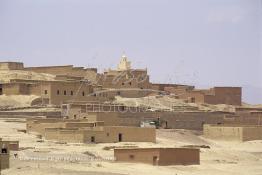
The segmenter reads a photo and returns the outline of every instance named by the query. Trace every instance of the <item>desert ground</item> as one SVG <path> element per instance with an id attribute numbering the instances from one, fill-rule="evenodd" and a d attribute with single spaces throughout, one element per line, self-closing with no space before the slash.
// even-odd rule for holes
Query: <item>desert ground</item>
<path id="1" fill-rule="evenodd" d="M 19 140 L 20 144 L 20 150 L 17 158 L 13 157 L 16 152 L 11 152 L 10 165 L 10 169 L 1 171 L 2 175 L 62 175 L 87 175 L 92 174 L 103 175 L 107 174 L 116 175 L 138 174 L 149 175 L 157 174 L 166 175 L 204 175 L 223 175 L 227 174 L 230 175 L 248 175 L 262 175 L 262 141 L 237 142 L 233 141 L 214 141 L 203 138 L 200 131 L 176 130 L 157 130 L 157 143 L 119 143 L 97 144 L 83 144 L 77 143 L 71 144 L 61 143 L 53 141 L 48 141 L 40 138 L 36 135 L 20 132 L 26 128 L 25 119 L 0 119 L 0 137 L 6 140 Z M 201 147 L 200 159 L 201 157 L 200 165 L 180 166 L 154 166 L 145 164 L 117 163 L 113 162 L 113 147 L 178 147 L 180 146 L 188 146 Z"/>

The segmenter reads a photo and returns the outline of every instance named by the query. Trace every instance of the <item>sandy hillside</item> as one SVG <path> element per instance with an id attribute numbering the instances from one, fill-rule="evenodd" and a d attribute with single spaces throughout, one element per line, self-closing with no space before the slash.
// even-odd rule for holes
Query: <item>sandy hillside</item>
<path id="1" fill-rule="evenodd" d="M 262 171 L 262 141 L 253 141 L 241 143 L 237 142 L 222 142 L 205 139 L 201 137 L 201 132 L 182 130 L 157 130 L 157 143 L 125 143 L 103 144 L 66 144 L 49 141 L 42 141 L 33 135 L 17 132 L 17 129 L 25 129 L 25 124 L 20 120 L 0 119 L 0 137 L 12 140 L 19 140 L 21 149 L 18 153 L 20 159 L 11 158 L 11 168 L 7 170 L 2 171 L 2 175 L 59 175 L 63 174 L 70 175 L 83 175 L 96 174 L 100 175 L 107 174 L 115 174 L 152 175 L 156 174 L 163 175 L 201 175 L 205 174 L 220 175 L 259 175 Z M 154 166 L 143 164 L 119 163 L 112 162 L 113 156 L 113 151 L 111 147 L 127 146 L 132 147 L 171 147 L 184 146 L 187 145 L 204 145 L 211 148 L 201 148 L 201 164 L 189 166 Z"/>

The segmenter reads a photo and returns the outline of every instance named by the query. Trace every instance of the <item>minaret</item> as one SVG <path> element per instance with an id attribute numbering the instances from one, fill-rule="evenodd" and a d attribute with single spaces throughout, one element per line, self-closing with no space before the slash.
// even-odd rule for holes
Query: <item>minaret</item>
<path id="1" fill-rule="evenodd" d="M 121 58 L 120 63 L 118 65 L 117 70 L 122 71 L 131 69 L 131 62 L 129 61 L 128 60 L 127 56 L 123 54 Z"/>

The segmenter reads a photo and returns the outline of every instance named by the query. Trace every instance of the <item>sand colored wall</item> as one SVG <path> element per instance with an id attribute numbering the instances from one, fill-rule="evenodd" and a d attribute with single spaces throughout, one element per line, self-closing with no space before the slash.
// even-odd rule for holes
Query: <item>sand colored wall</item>
<path id="1" fill-rule="evenodd" d="M 24 68 L 23 63 L 19 62 L 0 62 L 0 70 L 22 70 Z"/>
<path id="2" fill-rule="evenodd" d="M 34 124 L 30 126 L 29 126 L 27 131 L 30 133 L 30 132 L 34 132 L 38 133 L 42 135 L 44 135 L 45 129 L 46 128 L 60 128 L 64 127 L 64 123 L 56 122 L 58 123 L 44 123 Z"/>
<path id="3" fill-rule="evenodd" d="M 249 126 L 250 127 L 246 126 L 248 127 L 244 127 L 242 133 L 242 141 L 258 140 L 262 140 L 262 126 L 256 126 L 258 127 L 253 126 L 255 127 Z"/>
<path id="4" fill-rule="evenodd" d="M 125 108 L 123 105 L 123 111 L 121 107 L 120 108 L 112 106 L 113 111 L 120 111 L 118 112 L 103 112 L 103 108 L 98 108 L 94 109 L 95 112 L 88 112 L 93 110 L 92 109 L 86 110 L 82 110 L 80 105 L 73 105 L 73 107 L 69 109 L 66 115 L 71 119 L 73 119 L 75 114 L 77 116 L 76 119 L 86 119 L 89 121 L 104 121 L 105 126 L 140 126 L 141 122 L 151 120 L 156 120 L 160 119 L 160 121 L 164 127 L 167 123 L 167 128 L 181 129 L 185 129 L 202 130 L 204 124 L 215 124 L 224 123 L 224 116 L 229 113 L 219 112 L 163 112 L 165 111 L 159 112 L 146 112 L 145 110 L 138 108 Z M 109 111 L 107 107 L 105 109 Z"/>
<path id="5" fill-rule="evenodd" d="M 85 142 L 91 142 L 91 137 L 95 137 L 95 142 L 98 143 L 108 143 L 119 142 L 119 134 L 123 135 L 122 136 L 122 142 L 156 142 L 156 132 L 154 128 L 146 128 L 132 127 L 128 127 L 114 126 L 116 127 L 110 126 L 104 126 L 106 127 L 101 127 L 96 130 L 92 131 L 85 131 Z"/>
<path id="6" fill-rule="evenodd" d="M 104 122 L 97 122 L 97 121 L 93 123 L 87 122 L 68 122 L 64 123 L 64 128 L 79 128 L 88 127 L 103 126 L 104 124 Z"/>
<path id="7" fill-rule="evenodd" d="M 80 76 L 84 75 L 87 71 L 97 72 L 97 69 L 95 68 L 89 68 L 77 67 L 73 67 L 73 65 L 65 65 L 63 66 L 53 66 L 31 67 L 25 67 L 24 70 L 29 71 L 37 72 L 38 73 L 45 73 L 57 75 L 65 75 L 67 74 L 73 76 Z"/>
<path id="8" fill-rule="evenodd" d="M 149 81 L 149 77 L 147 74 L 147 70 L 133 69 L 131 70 L 119 71 L 111 70 L 107 72 L 104 72 L 104 74 L 100 75 L 98 79 L 98 84 L 102 85 L 104 89 L 105 88 L 114 88 L 118 89 L 123 88 L 141 88 L 146 89 L 151 87 L 151 83 Z"/>
<path id="9" fill-rule="evenodd" d="M 116 159 L 116 161 L 128 162 L 133 163 L 145 163 L 155 165 L 165 166 L 166 165 L 185 165 L 200 164 L 200 153 L 199 149 L 179 148 L 139 148 L 135 149 L 114 149 L 114 155 Z"/>
<path id="10" fill-rule="evenodd" d="M 171 93 L 176 93 L 180 91 L 181 89 L 184 93 L 187 90 L 193 90 L 194 88 L 194 86 L 187 85 L 175 84 L 161 84 L 153 83 L 152 85 L 153 89 L 163 91 L 167 91 Z"/>
<path id="11" fill-rule="evenodd" d="M 71 70 L 73 66 L 71 65 L 66 65 L 64 66 L 56 66 L 40 67 L 25 67 L 24 70 L 29 71 L 31 71 L 39 73 L 45 73 L 57 75 L 58 73 L 58 75 L 61 74 L 65 74 L 65 73 L 70 71 Z"/>
<path id="12" fill-rule="evenodd" d="M 63 82 L 65 83 L 57 82 L 53 82 L 51 86 L 50 99 L 50 103 L 53 104 L 61 105 L 63 103 L 69 100 L 82 101 L 88 100 L 89 96 L 89 94 L 93 93 L 93 87 L 84 83 L 78 82 Z M 67 92 L 66 93 L 66 94 L 63 93 Z M 59 95 L 58 93 L 59 90 Z M 72 92 L 73 94 L 70 93 Z"/>
<path id="13" fill-rule="evenodd" d="M 30 94 L 29 90 L 28 86 L 29 87 L 27 84 L 21 83 L 10 83 L 6 84 L 3 84 L 2 87 L 2 94 L 9 95 L 28 95 Z"/>
<path id="14" fill-rule="evenodd" d="M 154 165 L 154 164 L 157 165 L 157 163 L 155 164 L 153 160 L 153 157 L 157 157 L 158 160 L 160 156 L 160 153 L 158 149 L 153 149 L 147 148 L 149 149 L 114 149 L 114 156 L 116 161 L 119 162 L 139 163 L 142 163 Z"/>
<path id="15" fill-rule="evenodd" d="M 27 123 L 26 126 L 27 132 L 36 132 L 40 134 L 44 135 L 45 129 L 48 128 L 80 128 L 98 126 L 103 126 L 104 124 L 104 123 L 99 121 L 93 122 L 91 123 L 86 120 L 72 120 L 54 119 L 27 119 Z"/>
<path id="16" fill-rule="evenodd" d="M 11 83 L 6 84 L 2 84 L 2 94 L 11 95 L 35 95 L 40 97 L 44 99 L 48 99 L 49 104 L 58 105 L 60 105 L 68 101 L 81 101 L 100 100 L 104 100 L 108 98 L 104 97 L 95 97 L 92 95 L 94 91 L 92 85 L 78 81 L 43 81 L 25 80 L 27 81 L 21 80 L 13 80 L 13 82 Z"/>
<path id="17" fill-rule="evenodd" d="M 209 91 L 214 91 L 215 96 L 210 95 L 206 95 L 205 98 L 205 102 L 211 104 L 225 104 L 241 106 L 242 102 L 242 89 L 239 87 L 215 87 Z"/>
<path id="18" fill-rule="evenodd" d="M 0 162 L 1 166 L 0 164 L 0 170 L 8 169 L 10 165 L 9 164 L 9 154 L 4 154 L 0 153 Z"/>
<path id="19" fill-rule="evenodd" d="M 205 138 L 206 137 L 211 139 L 226 140 L 231 140 L 242 141 L 242 127 L 231 127 L 227 126 L 223 127 L 218 125 L 219 126 L 205 125 L 204 126 L 203 133 Z"/>
<path id="20" fill-rule="evenodd" d="M 262 116 L 258 114 L 254 113 L 255 114 L 251 113 L 237 113 L 233 115 L 225 115 L 224 119 L 224 123 L 227 124 L 249 125 L 262 125 Z"/>
<path id="21" fill-rule="evenodd" d="M 48 140 L 53 140 L 69 142 L 84 143 L 92 143 L 90 142 L 99 143 L 110 143 L 119 142 L 119 134 L 122 134 L 122 142 L 155 142 L 156 140 L 156 133 L 154 128 L 149 128 L 127 127 L 107 127 L 98 126 L 94 127 L 89 127 L 80 129 L 74 128 L 60 129 L 62 128 L 46 128 L 44 133 L 44 137 Z M 93 142 L 92 140 L 92 136 L 94 140 Z"/>
<path id="22" fill-rule="evenodd" d="M 159 117 L 164 126 L 167 122 L 167 128 L 178 129 L 182 129 L 203 130 L 203 124 L 216 124 L 224 122 L 224 113 L 216 112 L 141 112 L 135 113 L 127 112 L 129 113 L 106 112 L 89 112 L 86 116 L 87 121 L 104 121 L 105 126 L 140 126 L 142 121 L 151 120 L 158 120 Z"/>
<path id="23" fill-rule="evenodd" d="M 47 128 L 45 131 L 44 135 L 45 139 L 50 140 L 52 140 L 64 142 L 79 143 L 83 143 L 84 141 L 84 136 L 83 132 L 76 129 L 71 129 L 63 130 L 55 128 Z"/>
<path id="24" fill-rule="evenodd" d="M 164 149 L 160 149 L 160 156 L 159 160 L 158 165 L 191 165 L 200 164 L 200 151 L 199 149 L 181 148 L 174 149 L 172 148 L 168 148 Z"/>
<path id="25" fill-rule="evenodd" d="M 177 92 L 178 98 L 187 100 L 189 102 L 201 103 L 214 104 L 225 104 L 232 105 L 241 106 L 242 102 L 242 88 L 240 87 L 214 87 L 214 88 L 202 90 L 194 89 L 185 89 L 184 91 L 182 90 L 181 92 Z M 175 92 L 175 90 L 172 91 Z"/>
<path id="26" fill-rule="evenodd" d="M 258 126 L 238 125 L 221 125 L 216 126 L 212 125 L 204 125 L 204 133 L 203 131 L 204 137 L 205 137 L 213 139 L 230 140 L 244 141 L 255 140 L 262 140 L 262 126 Z"/>
<path id="27" fill-rule="evenodd" d="M 0 139 L 0 171 L 5 169 L 9 168 L 9 158 L 10 150 L 16 151 L 18 150 L 17 146 L 17 144 L 19 148 L 19 144 L 18 141 L 3 141 L 1 137 Z M 3 153 L 3 149 L 6 149 L 7 152 L 5 153 Z"/>

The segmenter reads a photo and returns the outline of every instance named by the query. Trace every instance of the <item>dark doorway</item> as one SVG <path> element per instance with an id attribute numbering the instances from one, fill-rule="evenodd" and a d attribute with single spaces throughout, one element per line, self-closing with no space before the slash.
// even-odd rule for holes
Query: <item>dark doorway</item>
<path id="1" fill-rule="evenodd" d="M 1 83 L 0 86 L 0 95 L 3 95 L 3 89 Z"/>
<path id="2" fill-rule="evenodd" d="M 122 133 L 120 133 L 119 132 L 118 137 L 119 142 L 122 142 Z"/>
<path id="3" fill-rule="evenodd" d="M 6 152 L 7 154 L 7 149 L 6 148 L 2 148 L 1 153 L 5 154 Z"/>
<path id="4" fill-rule="evenodd" d="M 91 138 L 91 142 L 94 143 L 95 143 L 95 137 L 93 135 Z"/>
<path id="5" fill-rule="evenodd" d="M 158 165 L 158 157 L 157 156 L 153 156 L 153 165 Z"/>

